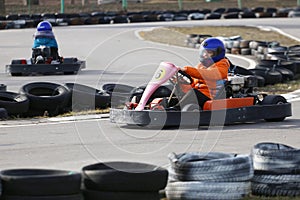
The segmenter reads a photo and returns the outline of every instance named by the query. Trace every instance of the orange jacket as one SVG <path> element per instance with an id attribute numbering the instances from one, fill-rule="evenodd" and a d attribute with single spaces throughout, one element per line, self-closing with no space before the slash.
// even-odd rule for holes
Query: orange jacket
<path id="1" fill-rule="evenodd" d="M 200 63 L 195 67 L 187 66 L 186 66 L 182 69 L 191 76 L 193 80 L 192 87 L 198 90 L 210 98 L 213 99 L 216 94 L 217 85 L 217 81 L 222 80 L 227 80 L 228 71 L 230 66 L 230 65 L 229 61 L 225 58 L 215 63 L 211 66 L 207 68 L 205 67 Z"/>

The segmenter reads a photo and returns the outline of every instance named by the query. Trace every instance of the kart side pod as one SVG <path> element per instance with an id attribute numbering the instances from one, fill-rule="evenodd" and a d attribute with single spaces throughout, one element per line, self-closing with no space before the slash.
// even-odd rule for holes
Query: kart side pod
<path id="1" fill-rule="evenodd" d="M 203 107 L 203 110 L 218 110 L 234 108 L 251 106 L 254 105 L 254 97 L 247 97 L 243 98 L 236 98 L 224 99 L 212 100 L 206 101 Z"/>

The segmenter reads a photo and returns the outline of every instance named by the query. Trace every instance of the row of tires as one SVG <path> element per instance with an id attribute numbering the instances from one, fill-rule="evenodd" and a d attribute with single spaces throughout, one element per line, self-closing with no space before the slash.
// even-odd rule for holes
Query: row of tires
<path id="1" fill-rule="evenodd" d="M 215 152 L 204 153 L 202 152 L 196 152 L 177 154 L 173 153 L 169 155 L 170 164 L 169 171 L 169 178 L 167 186 L 165 190 L 169 200 L 194 199 L 241 199 L 251 194 L 261 196 L 290 196 L 294 197 L 300 195 L 300 181 L 299 176 L 300 150 L 283 144 L 273 143 L 258 143 L 252 149 L 250 155 L 240 155 Z"/>
<path id="2" fill-rule="evenodd" d="M 14 92 L 6 91 L 6 86 L 2 91 L 0 90 L 0 112 L 0 116 L 3 120 L 8 116 L 28 117 L 37 116 L 53 116 L 71 111 L 92 110 L 110 107 L 111 95 L 104 91 L 84 85 L 72 83 L 67 83 L 63 85 L 57 83 L 45 82 L 34 82 L 23 85 L 18 92 Z"/>
<path id="3" fill-rule="evenodd" d="M 25 14 L 19 14 L 3 16 L 0 16 L 0 29 L 23 28 L 34 28 L 41 20 L 49 20 L 54 26 L 63 25 L 82 25 L 99 24 L 122 23 L 148 22 L 165 21 L 195 20 L 216 19 L 251 18 L 281 17 L 296 17 L 299 12 L 298 8 L 286 8 L 282 9 L 257 7 L 252 9 L 247 9 L 229 8 L 231 9 L 220 8 L 212 10 L 210 9 L 178 11 L 154 11 L 130 12 L 121 14 L 116 12 L 103 12 L 81 13 L 75 13 L 69 14 L 61 13 L 57 13 L 31 14 L 33 15 Z"/>
<path id="4" fill-rule="evenodd" d="M 167 182 L 168 172 L 166 169 L 149 164 L 133 162 L 108 162 L 104 163 L 98 163 L 82 167 L 81 172 L 63 170 L 47 169 L 36 169 L 30 168 L 10 169 L 4 170 L 0 172 L 2 195 L 1 199 L 6 200 L 84 200 L 97 200 L 101 199 L 106 200 L 160 200 L 159 191 L 164 189 Z"/>
<path id="5" fill-rule="evenodd" d="M 250 194 L 262 196 L 300 196 L 300 150 L 287 145 L 276 143 L 259 143 L 254 145 L 249 155 L 240 155 L 217 152 L 194 152 L 177 154 L 169 153 L 169 167 L 165 168 L 146 163 L 119 161 L 115 161 L 91 164 L 83 167 L 80 172 L 63 170 L 23 168 L 2 170 L 0 174 L 0 194 L 4 200 L 35 200 L 39 199 L 54 200 L 100 200 L 158 200 L 166 196 L 168 200 L 223 199 L 229 200 L 242 199 Z"/>
<path id="6" fill-rule="evenodd" d="M 245 69 L 241 67 L 236 67 L 235 72 L 241 75 L 253 75 L 257 77 L 259 83 L 258 85 L 259 87 L 267 85 L 290 81 L 294 79 L 296 75 L 300 73 L 300 45 L 288 46 L 282 46 L 277 42 L 267 42 L 251 40 L 243 40 L 239 35 L 234 37 L 226 38 L 221 38 L 224 42 L 227 52 L 234 54 L 238 54 L 247 56 L 248 55 L 255 56 L 257 64 L 253 69 Z M 206 35 L 192 34 L 188 36 L 186 42 L 187 46 L 191 47 L 198 48 L 202 41 L 204 41 L 206 37 L 211 37 L 211 35 Z"/>

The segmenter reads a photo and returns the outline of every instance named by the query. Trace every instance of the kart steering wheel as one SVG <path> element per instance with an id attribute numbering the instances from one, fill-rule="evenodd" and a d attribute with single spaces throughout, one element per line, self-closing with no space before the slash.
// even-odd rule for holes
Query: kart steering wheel
<path id="1" fill-rule="evenodd" d="M 178 70 L 178 75 L 177 73 L 178 79 L 178 81 L 182 84 L 186 84 L 188 85 L 192 83 L 193 81 L 193 80 L 189 74 L 184 71 L 180 70 Z"/>

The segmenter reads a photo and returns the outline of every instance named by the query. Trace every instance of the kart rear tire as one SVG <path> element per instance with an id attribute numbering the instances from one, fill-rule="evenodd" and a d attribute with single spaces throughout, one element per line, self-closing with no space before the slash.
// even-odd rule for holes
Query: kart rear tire
<path id="1" fill-rule="evenodd" d="M 283 104 L 287 103 L 286 99 L 282 96 L 278 95 L 269 95 L 265 96 L 261 103 L 263 105 L 268 105 Z M 265 121 L 270 122 L 279 122 L 284 120 L 285 118 L 286 117 L 282 117 L 280 118 L 269 118 L 265 119 Z"/>
<path id="2" fill-rule="evenodd" d="M 181 110 L 181 111 L 192 112 L 200 112 L 201 110 L 200 106 L 197 104 L 191 104 L 193 103 L 185 105 L 184 105 L 182 109 Z"/>
<path id="3" fill-rule="evenodd" d="M 21 60 L 13 60 L 12 59 L 11 64 L 21 64 Z"/>

